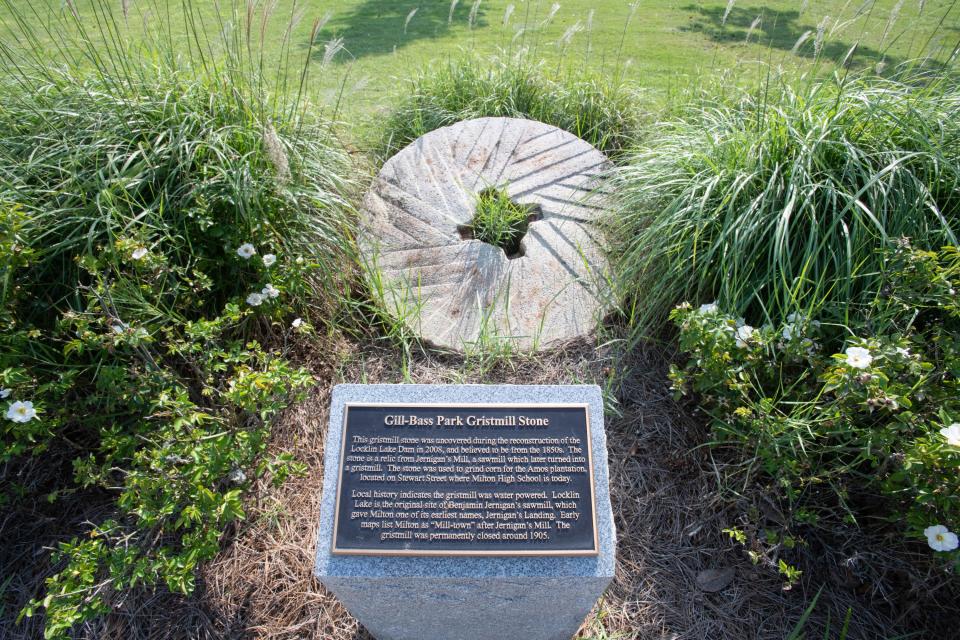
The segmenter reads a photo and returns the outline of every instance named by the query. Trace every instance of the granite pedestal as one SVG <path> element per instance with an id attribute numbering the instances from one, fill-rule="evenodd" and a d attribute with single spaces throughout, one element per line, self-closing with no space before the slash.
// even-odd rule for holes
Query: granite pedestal
<path id="1" fill-rule="evenodd" d="M 567 640 L 574 634 L 614 576 L 616 536 L 610 502 L 602 400 L 599 386 L 435 385 L 338 385 L 333 392 L 325 458 L 324 483 L 315 570 L 317 577 L 378 640 Z M 599 554 L 590 556 L 481 557 L 395 557 L 368 555 L 337 555 L 331 554 L 344 406 L 349 402 L 418 403 L 589 403 L 597 534 Z"/>

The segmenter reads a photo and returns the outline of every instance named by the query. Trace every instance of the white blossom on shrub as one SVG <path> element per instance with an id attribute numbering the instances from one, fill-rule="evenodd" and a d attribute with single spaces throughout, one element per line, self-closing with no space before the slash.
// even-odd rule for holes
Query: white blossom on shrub
<path id="1" fill-rule="evenodd" d="M 947 441 L 950 446 L 960 447 L 960 423 L 953 423 L 947 427 L 941 428 L 940 433 Z"/>
<path id="2" fill-rule="evenodd" d="M 849 347 L 845 350 L 846 358 L 846 362 L 848 366 L 859 369 L 863 369 L 869 367 L 872 362 L 873 358 L 868 349 L 861 347 Z"/>
<path id="3" fill-rule="evenodd" d="M 927 537 L 928 545 L 936 551 L 952 551 L 958 547 L 958 537 L 955 533 L 951 532 L 943 525 L 934 525 L 924 529 L 924 533 Z"/>
<path id="4" fill-rule="evenodd" d="M 745 324 L 737 328 L 735 338 L 737 347 L 742 348 L 746 348 L 748 345 L 747 341 L 753 336 L 754 330 L 752 326 Z"/>
<path id="5" fill-rule="evenodd" d="M 276 256 L 270 253 L 263 255 L 262 259 L 264 266 L 269 267 L 276 263 Z"/>
<path id="6" fill-rule="evenodd" d="M 36 417 L 36 412 L 31 401 L 15 401 L 9 405 L 6 414 L 6 419 L 19 423 L 25 423 Z"/>
<path id="7" fill-rule="evenodd" d="M 245 243 L 239 247 L 236 251 L 237 255 L 244 259 L 248 259 L 256 254 L 256 250 L 253 245 L 249 243 Z"/>
<path id="8" fill-rule="evenodd" d="M 261 293 L 263 297 L 276 298 L 280 295 L 280 291 L 273 286 L 273 285 L 269 283 L 262 289 Z"/>
<path id="9" fill-rule="evenodd" d="M 718 311 L 718 306 L 715 301 L 711 303 L 702 304 L 699 308 L 699 313 L 714 313 Z"/>
<path id="10" fill-rule="evenodd" d="M 303 322 L 302 318 L 297 318 L 292 321 L 292 326 L 295 330 L 296 329 L 300 328 L 303 324 Z"/>
<path id="11" fill-rule="evenodd" d="M 263 296 L 259 293 L 254 292 L 249 294 L 246 299 L 247 303 L 252 306 L 259 306 L 263 301 Z"/>
<path id="12" fill-rule="evenodd" d="M 7 388 L 2 388 L 4 389 L 0 389 L 0 399 L 5 399 L 10 396 L 11 392 L 12 393 L 11 389 Z"/>
<path id="13" fill-rule="evenodd" d="M 143 247 L 139 247 L 132 252 L 132 258 L 139 261 L 146 257 L 148 253 L 148 249 Z"/>

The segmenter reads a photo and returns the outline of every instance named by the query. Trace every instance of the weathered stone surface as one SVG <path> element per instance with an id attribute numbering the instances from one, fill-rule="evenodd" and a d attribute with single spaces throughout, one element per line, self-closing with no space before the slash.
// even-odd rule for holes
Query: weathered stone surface
<path id="1" fill-rule="evenodd" d="M 432 345 L 460 351 L 483 336 L 508 338 L 520 349 L 545 348 L 591 332 L 608 299 L 602 241 L 594 222 L 606 210 L 604 195 L 596 189 L 599 177 L 610 164 L 603 154 L 584 141 L 563 130 L 536 121 L 508 118 L 485 118 L 462 122 L 427 133 L 387 161 L 364 200 L 360 247 L 389 309 Z M 521 245 L 521 256 L 510 260 L 501 249 L 474 239 L 462 239 L 461 228 L 471 223 L 479 191 L 492 187 L 503 188 L 517 204 L 537 206 L 543 218 L 531 223 Z"/>
<path id="2" fill-rule="evenodd" d="M 574 634 L 615 575 L 616 530 L 611 506 L 602 395 L 599 387 L 584 385 L 379 385 L 341 384 L 333 389 L 325 452 L 323 490 L 314 574 L 378 640 L 500 640 L 510 638 L 529 640 L 568 640 Z M 332 551 L 337 484 L 344 424 L 344 408 L 347 402 L 408 403 L 513 403 L 517 404 L 586 403 L 589 407 L 598 548 L 597 556 L 538 556 L 534 557 L 333 555 Z"/>
<path id="3" fill-rule="evenodd" d="M 727 587 L 733 580 L 735 575 L 735 568 L 729 567 L 721 569 L 709 569 L 699 572 L 696 577 L 696 584 L 702 590 L 709 593 L 715 593 L 720 591 Z"/>

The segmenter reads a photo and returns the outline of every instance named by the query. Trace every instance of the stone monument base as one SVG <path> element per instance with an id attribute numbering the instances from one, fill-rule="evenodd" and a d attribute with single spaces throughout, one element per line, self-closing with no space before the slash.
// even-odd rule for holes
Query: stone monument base
<path id="1" fill-rule="evenodd" d="M 459 578 L 423 572 L 411 577 L 355 576 L 349 578 L 328 576 L 320 577 L 323 582 L 377 640 L 569 640 L 576 632 L 610 581 L 609 576 L 560 575 L 558 570 L 553 577 L 496 576 Z M 464 560 L 465 569 L 475 561 Z"/>
<path id="2" fill-rule="evenodd" d="M 315 573 L 321 582 L 334 593 L 351 614 L 379 640 L 568 640 L 574 635 L 615 574 L 615 531 L 610 503 L 602 400 L 599 386 L 430 385 L 338 385 L 333 392 L 325 458 L 325 472 Z M 598 550 L 597 555 L 477 556 L 409 556 L 332 554 L 334 519 L 344 407 L 347 402 L 408 403 L 589 403 Z"/>

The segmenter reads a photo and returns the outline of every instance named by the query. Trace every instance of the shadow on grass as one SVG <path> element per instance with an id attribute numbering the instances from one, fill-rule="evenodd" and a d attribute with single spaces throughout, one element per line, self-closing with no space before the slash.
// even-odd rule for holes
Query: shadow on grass
<path id="1" fill-rule="evenodd" d="M 766 7 L 736 6 L 731 9 L 724 20 L 727 6 L 721 4 L 706 6 L 688 4 L 682 8 L 693 14 L 689 24 L 681 27 L 683 31 L 702 33 L 715 42 L 724 43 L 744 42 L 748 39 L 771 48 L 791 52 L 799 57 L 814 60 L 818 55 L 815 44 L 818 30 L 818 24 L 807 24 L 798 10 L 775 11 Z M 851 54 L 854 42 L 826 37 L 820 49 L 819 56 L 835 64 L 855 69 L 874 69 L 879 65 L 888 70 L 896 69 L 907 63 L 915 64 L 919 72 L 946 72 L 946 66 L 940 61 L 928 56 L 918 61 L 910 61 L 890 55 L 883 50 L 859 43 Z M 901 30 L 894 30 L 889 37 L 892 41 Z"/>
<path id="2" fill-rule="evenodd" d="M 465 28 L 469 23 L 474 4 L 473 0 L 460 0 L 451 14 L 450 2 L 443 0 L 366 0 L 347 11 L 336 14 L 317 35 L 315 59 L 322 59 L 324 55 L 323 43 L 335 38 L 343 38 L 345 51 L 350 55 L 337 56 L 334 60 L 343 63 L 351 59 L 388 54 L 418 40 L 435 39 L 448 35 L 451 31 Z M 482 2 L 475 12 L 473 28 L 480 29 L 488 25 L 485 16 L 486 10 Z M 405 22 L 413 9 L 416 11 L 405 28 Z"/>

